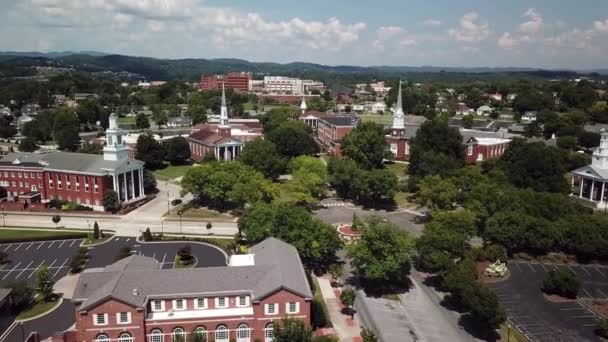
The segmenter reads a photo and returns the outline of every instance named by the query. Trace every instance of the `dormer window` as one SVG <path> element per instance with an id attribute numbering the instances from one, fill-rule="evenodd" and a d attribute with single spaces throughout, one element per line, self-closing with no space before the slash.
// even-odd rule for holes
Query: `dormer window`
<path id="1" fill-rule="evenodd" d="M 216 299 L 216 308 L 227 308 L 228 306 L 228 304 L 227 297 L 219 297 L 217 298 Z"/>
<path id="2" fill-rule="evenodd" d="M 160 311 L 164 311 L 164 301 L 160 300 L 153 300 L 151 304 L 151 310 L 154 312 Z"/>
<path id="3" fill-rule="evenodd" d="M 173 301 L 173 309 L 176 310 L 185 310 L 185 303 L 184 299 L 176 299 L 174 300 Z"/>

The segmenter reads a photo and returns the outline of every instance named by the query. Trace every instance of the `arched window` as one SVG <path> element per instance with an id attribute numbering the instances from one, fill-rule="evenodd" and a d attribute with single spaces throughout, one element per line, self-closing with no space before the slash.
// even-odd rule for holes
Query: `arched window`
<path id="1" fill-rule="evenodd" d="M 267 342 L 272 342 L 274 338 L 274 327 L 273 323 L 268 323 L 270 324 L 267 324 L 265 329 L 264 330 L 264 337 L 265 337 L 264 341 Z"/>
<path id="2" fill-rule="evenodd" d="M 104 334 L 99 334 L 94 341 L 95 342 L 108 342 L 110 341 L 108 336 Z"/>
<path id="3" fill-rule="evenodd" d="M 149 335 L 148 336 L 148 342 L 164 342 L 164 338 L 161 330 L 157 328 L 152 330 L 151 330 Z"/>
<path id="4" fill-rule="evenodd" d="M 198 326 L 200 327 L 196 327 L 193 332 L 193 342 L 206 342 L 208 338 L 208 333 L 206 328 L 202 326 Z"/>
<path id="5" fill-rule="evenodd" d="M 172 336 L 172 342 L 186 342 L 186 333 L 184 329 L 180 327 L 177 327 L 173 329 Z"/>
<path id="6" fill-rule="evenodd" d="M 215 342 L 228 342 L 229 340 L 229 331 L 226 325 L 219 325 L 216 327 L 215 334 Z"/>
<path id="7" fill-rule="evenodd" d="M 119 334 L 118 342 L 133 342 L 133 339 L 131 334 L 127 332 L 126 332 Z"/>
<path id="8" fill-rule="evenodd" d="M 237 334 L 237 342 L 249 342 L 250 340 L 250 330 L 248 325 L 243 323 L 238 326 L 236 334 Z"/>

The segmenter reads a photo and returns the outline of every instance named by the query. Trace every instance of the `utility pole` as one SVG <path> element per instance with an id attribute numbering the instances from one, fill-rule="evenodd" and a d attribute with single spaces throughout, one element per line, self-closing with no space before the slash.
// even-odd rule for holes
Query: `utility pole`
<path id="1" fill-rule="evenodd" d="M 3 205 L 2 207 L 2 215 L 3 223 L 3 227 L 6 227 L 5 216 L 6 216 L 5 211 L 5 209 Z"/>

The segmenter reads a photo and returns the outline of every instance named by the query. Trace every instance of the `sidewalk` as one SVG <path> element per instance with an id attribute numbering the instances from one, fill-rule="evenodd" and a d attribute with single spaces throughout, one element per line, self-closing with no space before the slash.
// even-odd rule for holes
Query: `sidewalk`
<path id="1" fill-rule="evenodd" d="M 354 320 L 350 318 L 350 316 L 342 313 L 343 306 L 339 299 L 340 293 L 341 293 L 339 288 L 332 288 L 329 279 L 321 277 L 316 277 L 324 300 L 326 304 L 333 326 L 341 342 L 361 342 L 360 333 L 360 325 L 356 316 Z"/>

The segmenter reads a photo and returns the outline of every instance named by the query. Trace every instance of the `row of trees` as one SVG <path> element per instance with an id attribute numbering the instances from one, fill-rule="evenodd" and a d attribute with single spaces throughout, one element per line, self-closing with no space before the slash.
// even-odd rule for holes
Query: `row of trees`
<path id="1" fill-rule="evenodd" d="M 187 140 L 182 137 L 175 137 L 160 143 L 150 134 L 146 133 L 140 135 L 137 141 L 135 158 L 144 162 L 147 169 L 157 169 L 163 166 L 165 161 L 175 165 L 181 165 L 186 164 L 189 160 L 191 155 L 190 146 Z"/>

